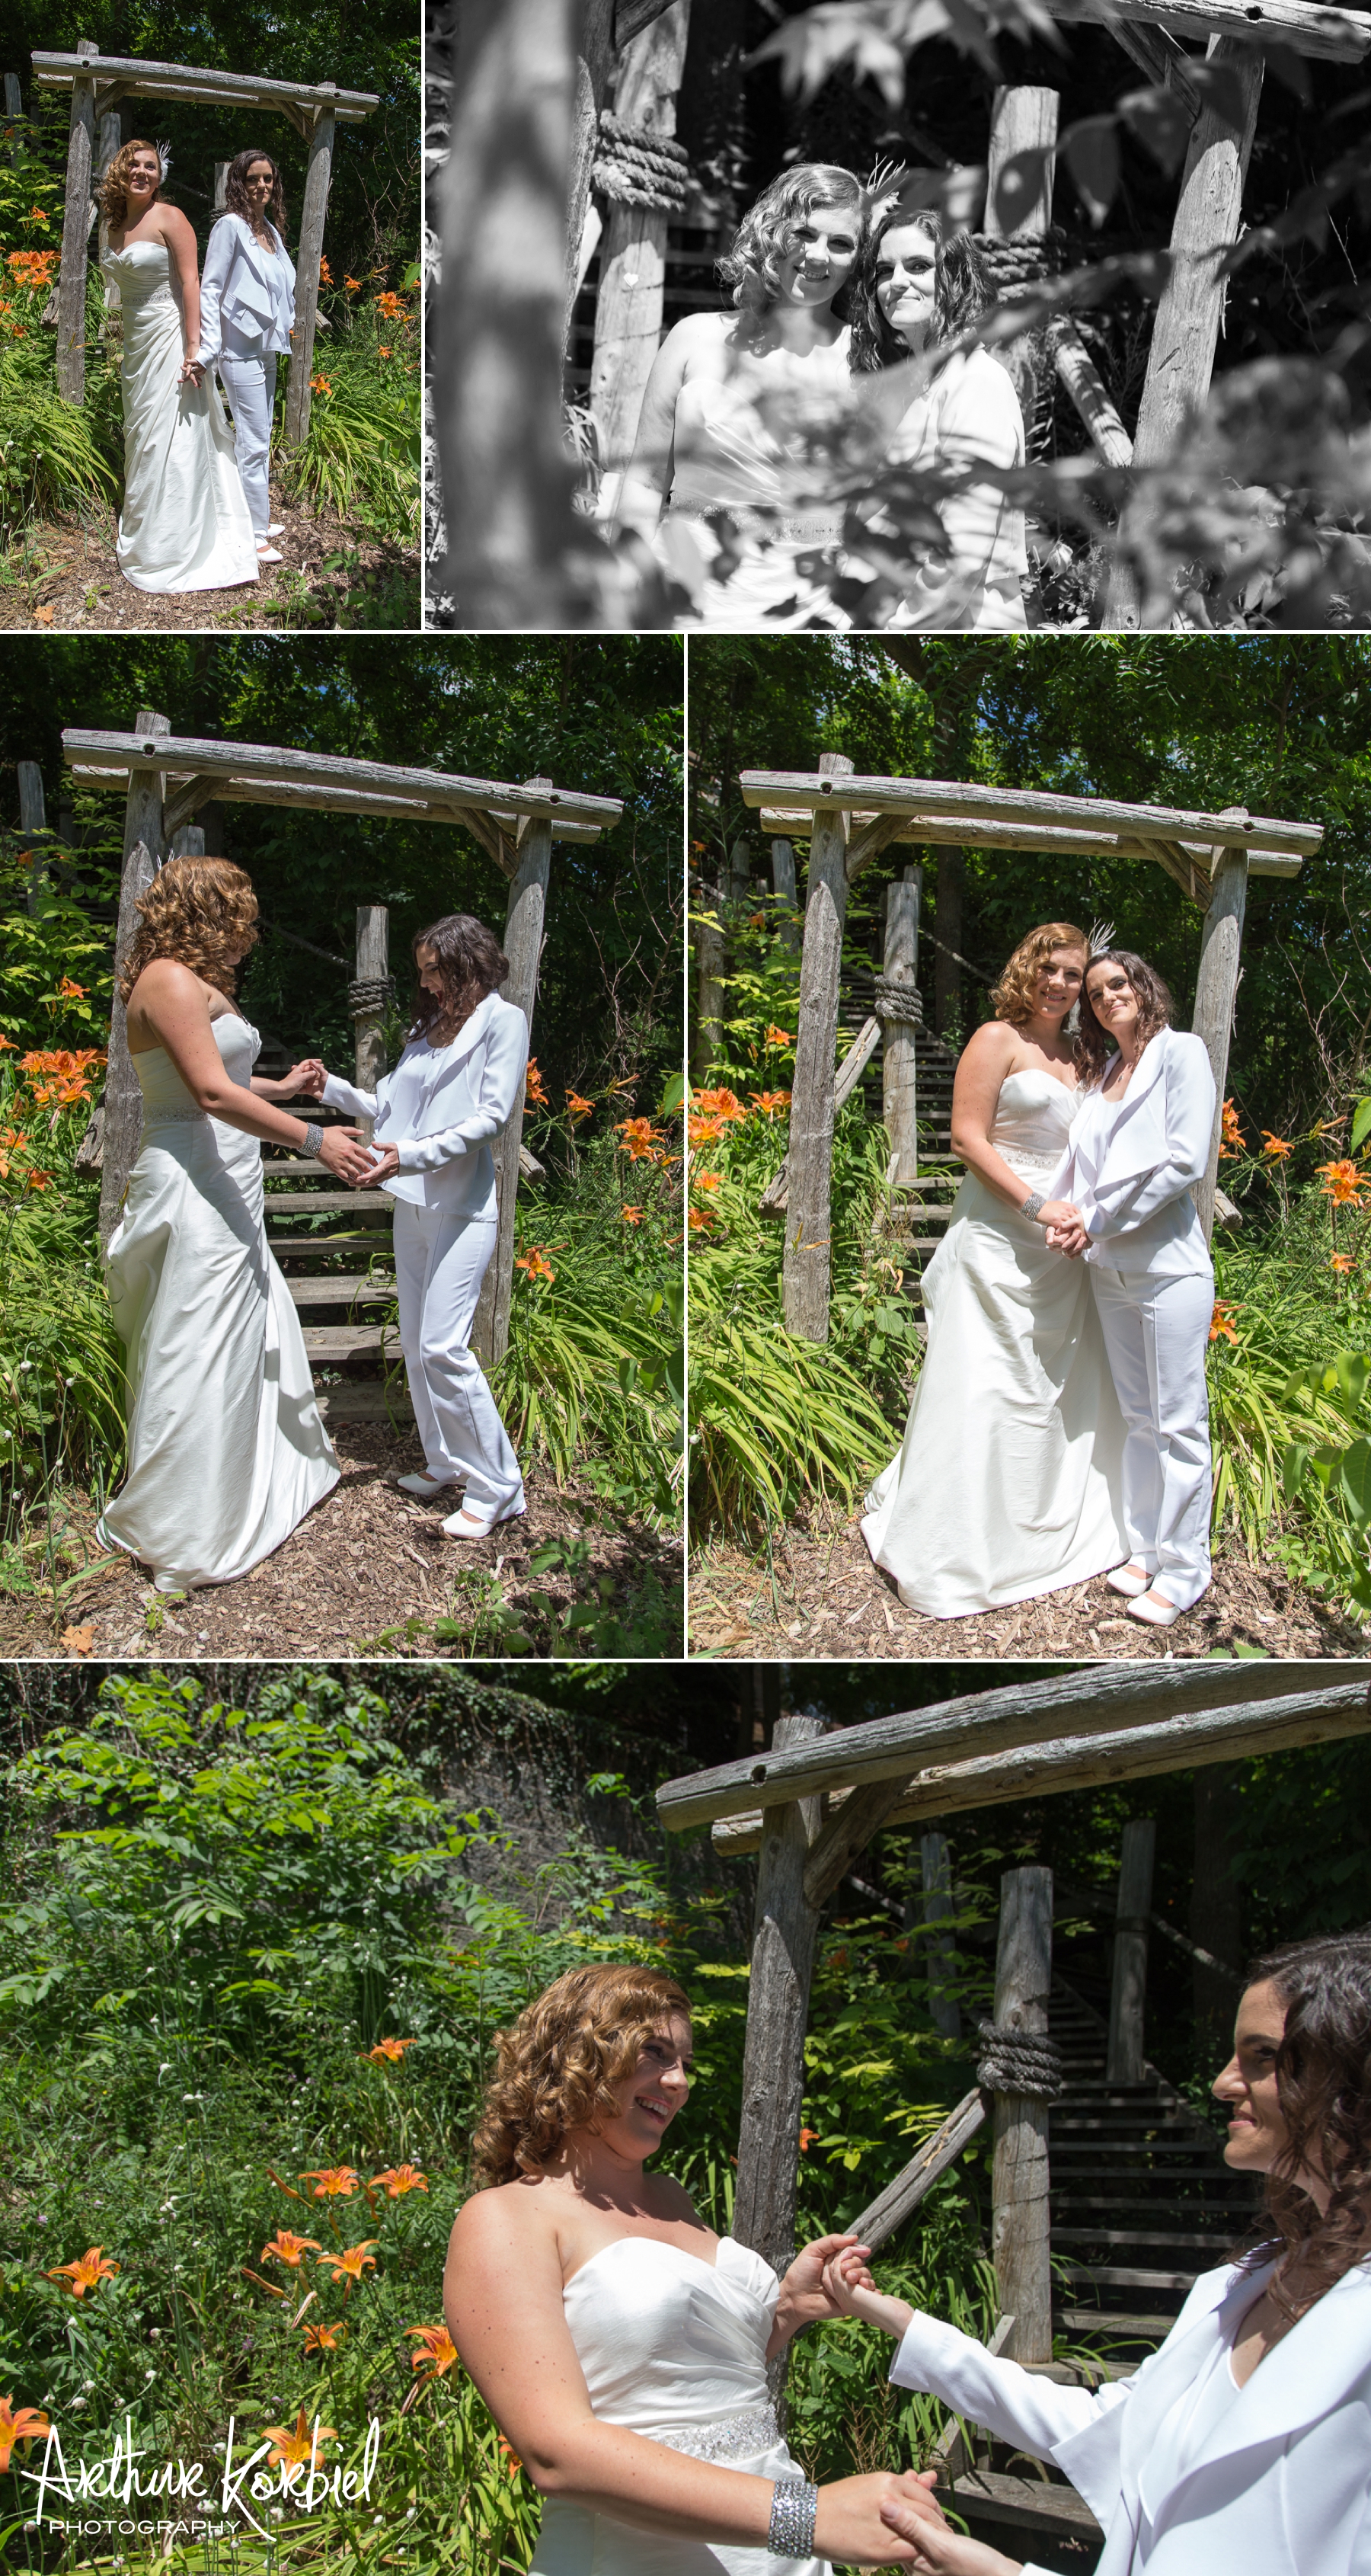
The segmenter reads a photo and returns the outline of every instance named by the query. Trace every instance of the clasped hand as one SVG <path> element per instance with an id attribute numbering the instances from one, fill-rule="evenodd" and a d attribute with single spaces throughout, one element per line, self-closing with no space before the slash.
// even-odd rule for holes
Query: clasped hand
<path id="1" fill-rule="evenodd" d="M 1088 1247 L 1091 1239 L 1076 1207 L 1067 1201 L 1048 1201 L 1038 1212 L 1038 1222 L 1043 1225 L 1048 1246 L 1070 1258 L 1078 1258 Z"/>
<path id="2" fill-rule="evenodd" d="M 359 1142 L 350 1143 L 345 1152 L 334 1150 L 336 1140 L 357 1139 L 360 1132 L 354 1128 L 326 1128 L 319 1153 L 328 1168 L 354 1188 L 377 1188 L 400 1168 L 397 1146 L 368 1146 Z M 307 1059 L 293 1065 L 280 1084 L 278 1097 L 321 1100 L 328 1074 L 321 1059 Z"/>

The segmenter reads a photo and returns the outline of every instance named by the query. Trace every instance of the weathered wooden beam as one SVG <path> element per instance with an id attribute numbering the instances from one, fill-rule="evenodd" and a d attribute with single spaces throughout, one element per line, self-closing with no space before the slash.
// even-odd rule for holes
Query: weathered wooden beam
<path id="1" fill-rule="evenodd" d="M 317 109 L 311 137 L 302 199 L 296 269 L 296 306 L 284 415 L 284 441 L 287 448 L 300 448 L 307 440 L 312 398 L 311 383 L 336 117 L 334 85 L 325 84 L 325 100 Z"/>
<path id="2" fill-rule="evenodd" d="M 858 2240 L 874 2253 L 899 2231 L 932 2185 L 961 2152 L 986 2121 L 990 2099 L 977 2087 L 967 2094 L 882 2193 L 850 2225 Z"/>
<path id="3" fill-rule="evenodd" d="M 832 1731 L 812 1747 L 780 1748 L 676 1778 L 658 1788 L 657 1809 L 667 1830 L 681 1830 L 804 1795 L 837 1793 L 881 1780 L 910 1778 L 930 1765 L 1034 1744 L 1064 1732 L 1105 1734 L 1126 1726 L 1274 1699 L 1288 1690 L 1281 1665 L 1156 1664 L 1087 1665 L 1034 1683 L 1009 1685 Z"/>
<path id="4" fill-rule="evenodd" d="M 220 795 L 242 794 L 244 783 L 255 781 L 321 788 L 349 788 L 361 794 L 391 792 L 455 810 L 472 806 L 608 827 L 622 818 L 623 801 L 558 788 L 549 783 L 535 787 L 319 754 L 285 747 L 171 737 L 165 746 L 166 766 L 173 771 L 217 776 Z M 146 763 L 147 749 L 136 736 L 69 728 L 62 735 L 66 763 L 97 766 L 112 779 Z"/>
<path id="5" fill-rule="evenodd" d="M 804 1863 L 818 1819 L 817 1802 L 803 1801 L 773 1810 L 768 1819 L 759 1870 L 746 2025 L 733 2234 L 784 2275 L 793 2255 L 797 2171 L 804 2082 L 804 2053 L 818 1916 L 803 1892 Z M 822 1735 L 822 1721 L 809 1715 L 789 1715 L 776 1722 L 776 1748 L 798 1752 Z"/>
<path id="6" fill-rule="evenodd" d="M 1212 897 L 1213 885 L 1212 870 L 1215 854 L 1212 849 L 1207 851 L 1202 865 L 1179 841 L 1158 839 L 1141 845 L 1147 855 L 1163 868 L 1200 909 L 1207 909 Z"/>
<path id="7" fill-rule="evenodd" d="M 1095 451 L 1107 465 L 1124 468 L 1133 462 L 1133 443 L 1075 323 L 1067 316 L 1057 316 L 1046 326 L 1046 338 L 1057 373 L 1087 431 Z"/>
<path id="8" fill-rule="evenodd" d="M 129 774 L 124 831 L 122 874 L 115 947 L 115 986 L 104 1090 L 99 1235 L 105 1248 L 122 1214 L 125 1193 L 142 1138 L 142 1093 L 128 1048 L 125 1006 L 118 992 L 119 978 L 141 924 L 137 906 L 162 865 L 166 847 L 162 810 L 163 780 L 160 770 L 144 765 Z M 150 751 L 170 729 L 169 719 L 154 711 L 141 711 L 137 720 L 138 731 Z"/>
<path id="9" fill-rule="evenodd" d="M 177 785 L 174 791 L 167 795 L 163 812 L 163 827 L 168 841 L 193 818 L 197 811 L 223 793 L 219 782 L 216 778 L 199 776 Z M 167 782 L 169 790 L 172 784 L 169 778 Z"/>
<path id="10" fill-rule="evenodd" d="M 218 70 L 101 55 L 95 46 L 82 44 L 77 54 L 36 50 L 32 55 L 36 86 L 52 89 L 68 88 L 87 76 L 83 66 L 89 60 L 101 84 L 118 85 L 126 94 L 182 97 L 237 106 L 296 103 L 314 107 L 328 106 L 353 121 L 369 115 L 381 102 L 378 94 L 334 90 L 330 84 L 301 84 Z"/>
<path id="11" fill-rule="evenodd" d="M 1222 1709 L 1100 1736 L 1077 1735 L 920 1772 L 886 1819 L 888 1826 L 912 1825 L 981 1807 L 1281 1751 L 1371 1731 L 1371 1686 L 1349 1678 L 1255 1706 Z M 741 1855 L 759 1846 L 763 1810 L 733 1813 L 714 1826 L 711 1840 L 720 1856 Z M 1277 1681 L 1289 1679 L 1289 1666 L 1275 1666 Z"/>
<path id="12" fill-rule="evenodd" d="M 1026 2095 L 996 2091 L 992 2180 L 992 2246 L 1000 2310 L 1014 2315 L 1013 2356 L 1023 2364 L 1052 2359 L 1048 2103 Z M 1042 1867 L 1024 1867 L 1002 1875 L 994 2003 L 994 2024 L 1029 2037 L 1047 2036 L 1052 1944 L 1052 1872 Z"/>
<path id="13" fill-rule="evenodd" d="M 511 964 L 503 990 L 504 998 L 524 1012 L 531 1043 L 552 851 L 552 835 L 546 816 L 531 822 L 520 851 L 517 869 L 510 885 L 503 946 Z M 473 1345 L 487 1367 L 500 1361 L 507 1349 L 515 1246 L 515 1224 L 523 1108 L 521 1094 L 505 1127 L 492 1142 L 496 1171 L 498 1226 L 496 1246 L 484 1278 L 473 1331 Z M 540 779 L 529 784 L 545 790 L 551 782 Z"/>
<path id="14" fill-rule="evenodd" d="M 645 389 L 662 337 L 669 214 L 665 209 L 610 201 L 604 216 L 589 398 L 605 480 L 600 509 L 607 520 L 614 515 L 620 481 L 632 454 Z M 683 76 L 691 0 L 672 0 L 621 52 L 615 95 L 615 114 L 624 124 L 669 138 L 675 135 L 676 100 Z"/>
<path id="15" fill-rule="evenodd" d="M 991 107 L 984 227 L 988 237 L 1045 238 L 1051 226 L 1060 97 L 1057 89 L 1025 84 L 997 86 Z M 1031 453 L 1047 372 L 1043 339 L 1039 333 L 1029 331 L 1009 342 L 1000 353 L 1019 400 Z M 1031 173 L 1031 196 L 1025 193 L 1027 173 Z"/>
<path id="16" fill-rule="evenodd" d="M 892 1150 L 892 1167 L 887 1177 L 897 1186 L 916 1179 L 918 1171 L 917 1090 L 918 939 L 922 870 L 912 865 L 887 888 L 884 951 L 884 987 L 877 997 L 881 1014 L 882 1048 L 883 1118 Z M 897 996 L 908 995 L 908 1004 L 897 1005 Z M 917 1016 L 899 1016 L 902 1007 Z"/>
<path id="17" fill-rule="evenodd" d="M 833 1806 L 815 1840 L 805 1869 L 805 1893 L 810 1903 L 819 1908 L 838 1888 L 852 1863 L 878 1833 L 905 1795 L 906 1783 L 898 1777 L 866 1783 Z"/>
<path id="18" fill-rule="evenodd" d="M 493 808 L 488 814 L 481 809 L 337 787 L 301 787 L 292 782 L 224 779 L 194 780 L 168 772 L 168 814 L 197 810 L 206 801 L 255 803 L 290 810 L 347 813 L 379 819 L 391 819 L 467 829 L 509 877 L 517 864 L 511 837 L 516 829 L 516 817 Z M 79 762 L 71 764 L 71 774 L 76 783 L 124 792 L 127 773 Z M 600 827 L 559 818 L 552 822 L 553 841 L 591 845 L 600 838 Z"/>
<path id="19" fill-rule="evenodd" d="M 1050 14 L 1073 21 L 1082 17 L 1112 26 L 1116 19 L 1162 29 L 1197 45 L 1219 38 L 1242 40 L 1254 51 L 1263 38 L 1281 43 L 1305 57 L 1358 64 L 1371 52 L 1371 15 L 1359 10 L 1311 5 L 1311 0 L 1078 0 L 1045 0 Z"/>
<path id="20" fill-rule="evenodd" d="M 788 1195 L 783 1262 L 784 1321 L 790 1334 L 819 1343 L 827 1341 L 831 1254 L 830 1191 L 835 1104 L 832 1072 L 838 1012 L 842 944 L 847 895 L 845 827 L 840 809 L 816 815 L 809 859 L 796 1051 L 787 1160 Z M 841 780 L 853 765 L 841 754 L 824 754 L 819 773 L 824 784 Z"/>
<path id="21" fill-rule="evenodd" d="M 1216 1083 L 1214 1123 L 1205 1177 L 1195 1192 L 1195 1203 L 1207 1240 L 1212 1239 L 1228 1057 L 1236 1004 L 1246 899 L 1247 867 L 1241 853 L 1232 852 L 1218 868 L 1204 925 L 1198 970 L 1192 1030 L 1205 1041 Z"/>
<path id="22" fill-rule="evenodd" d="M 1107 22 L 1118 43 L 1143 72 L 1151 84 L 1171 90 L 1193 122 L 1200 110 L 1200 97 L 1188 75 L 1189 57 L 1171 32 L 1157 23 L 1126 19 L 1114 13 Z"/>
<path id="23" fill-rule="evenodd" d="M 1233 808 L 1219 814 L 1130 803 L 1101 797 L 1079 798 L 1042 791 L 1004 789 L 974 783 L 867 776 L 848 771 L 825 773 L 780 773 L 744 770 L 739 777 L 743 800 L 750 808 L 784 803 L 807 807 L 817 817 L 826 812 L 865 808 L 917 817 L 922 812 L 960 818 L 966 843 L 976 846 L 975 823 L 1032 821 L 1078 829 L 1114 831 L 1147 837 L 1196 837 L 1219 845 L 1246 848 L 1251 844 L 1300 858 L 1315 855 L 1323 839 L 1323 826 L 1278 818 L 1254 817 Z"/>
<path id="24" fill-rule="evenodd" d="M 1124 1825 L 1116 1914 L 1106 2074 L 1109 2083 L 1138 2084 L 1145 2079 L 1145 2013 L 1148 1943 L 1156 1836 L 1155 1818 L 1132 1818 Z"/>
<path id="25" fill-rule="evenodd" d="M 69 140 L 57 304 L 56 374 L 58 390 L 64 400 L 78 405 L 84 399 L 87 262 L 92 200 L 91 188 L 95 127 L 95 87 L 93 74 L 86 66 L 97 49 L 84 39 L 73 62 Z"/>
<path id="26" fill-rule="evenodd" d="M 965 817 L 920 814 L 916 817 L 874 818 L 857 810 L 850 817 L 854 837 L 849 848 L 849 879 L 878 852 L 891 844 L 959 845 L 986 850 L 1031 850 L 1075 856 L 1115 856 L 1134 861 L 1156 861 L 1158 847 L 1178 848 L 1207 873 L 1216 855 L 1213 843 L 1174 836 L 1163 845 L 1140 834 L 1026 823 L 980 822 L 970 827 Z M 762 826 L 805 840 L 811 829 L 811 812 L 803 807 L 768 806 L 761 809 Z M 1248 851 L 1249 873 L 1295 878 L 1303 864 L 1301 858 L 1253 846 Z M 851 865 L 854 850 L 857 854 L 857 870 Z"/>
<path id="27" fill-rule="evenodd" d="M 837 1070 L 833 1088 L 834 1118 L 855 1089 L 881 1040 L 881 1021 L 873 1015 L 866 1020 Z M 772 1216 L 786 1213 L 789 1201 L 789 1156 L 786 1156 L 759 1200 L 759 1213 Z"/>
<path id="28" fill-rule="evenodd" d="M 1237 239 L 1241 222 L 1241 202 L 1262 87 L 1265 60 L 1242 33 L 1211 38 L 1208 61 L 1227 70 L 1237 96 L 1234 109 L 1212 96 L 1206 101 L 1190 137 L 1170 243 L 1172 265 L 1155 317 L 1134 445 L 1133 463 L 1140 468 L 1159 464 L 1170 454 L 1178 434 L 1208 395 L 1227 284 L 1221 273 L 1222 255 Z"/>
<path id="29" fill-rule="evenodd" d="M 845 861 L 847 880 L 850 885 L 869 863 L 893 842 L 901 837 L 902 818 L 888 815 L 866 820 L 864 829 L 850 840 Z"/>

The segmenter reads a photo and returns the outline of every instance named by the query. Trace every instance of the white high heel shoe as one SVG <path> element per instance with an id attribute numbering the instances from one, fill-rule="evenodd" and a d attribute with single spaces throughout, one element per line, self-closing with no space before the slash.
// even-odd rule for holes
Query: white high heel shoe
<path id="1" fill-rule="evenodd" d="M 444 1534 L 455 1539 L 472 1540 L 488 1537 L 500 1524 L 525 1516 L 526 1504 L 522 1497 L 517 1504 L 512 1505 L 485 1521 L 480 1520 L 464 1505 L 455 1513 L 443 1520 L 441 1526 Z"/>
<path id="2" fill-rule="evenodd" d="M 1147 1593 L 1153 1578 L 1143 1569 L 1139 1567 L 1136 1560 L 1131 1561 L 1108 1572 L 1105 1579 L 1110 1588 L 1120 1595 L 1133 1596 Z"/>
<path id="3" fill-rule="evenodd" d="M 1181 1607 L 1172 1603 L 1152 1588 L 1148 1588 L 1142 1594 L 1128 1601 L 1128 1614 L 1143 1623 L 1159 1628 L 1168 1628 L 1175 1624 L 1181 1613 Z"/>
<path id="4" fill-rule="evenodd" d="M 450 1489 L 454 1481 L 450 1478 L 434 1478 L 422 1470 L 409 1474 L 398 1475 L 394 1480 L 398 1490 L 422 1500 L 431 1500 L 440 1493 Z"/>

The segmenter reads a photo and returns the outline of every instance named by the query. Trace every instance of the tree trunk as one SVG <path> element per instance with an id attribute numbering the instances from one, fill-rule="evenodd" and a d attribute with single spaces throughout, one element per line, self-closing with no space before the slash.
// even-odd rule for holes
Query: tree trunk
<path id="1" fill-rule="evenodd" d="M 705 883 L 702 873 L 697 874 L 694 906 L 695 1006 L 692 1018 L 690 1061 L 693 1081 L 702 1084 L 714 1060 L 722 1029 L 724 999 L 722 979 L 725 967 L 725 950 L 718 887 Z"/>
<path id="2" fill-rule="evenodd" d="M 955 1976 L 954 1939 L 949 1931 L 930 1933 L 926 1943 L 930 2011 L 936 2028 L 945 2036 L 955 2039 L 961 2036 L 961 2014 L 953 1988 Z M 924 1923 L 931 1926 L 944 1922 L 956 1912 L 952 1888 L 950 1848 L 945 1837 L 933 1831 L 921 1837 Z"/>
<path id="3" fill-rule="evenodd" d="M 141 924 L 136 905 L 162 866 L 165 846 L 161 819 L 166 784 L 159 770 L 139 767 L 129 772 L 124 833 L 124 851 L 115 952 L 115 984 L 105 1085 L 99 1233 L 103 1248 L 121 1219 L 124 1197 L 142 1139 L 142 1094 L 128 1049 L 125 1007 L 117 989 L 119 977 Z M 150 742 L 171 733 L 170 719 L 154 711 L 139 711 L 134 732 Z"/>
<path id="4" fill-rule="evenodd" d="M 1124 1826 L 1117 1903 L 1106 2077 L 1108 2082 L 1133 2085 L 1143 2082 L 1145 2058 L 1145 2014 L 1149 1915 L 1151 1907 L 1156 1828 L 1154 1818 L 1134 1818 Z"/>
<path id="5" fill-rule="evenodd" d="M 26 893 L 27 910 L 32 914 L 36 911 L 45 873 L 46 811 L 41 768 L 37 763 L 22 760 L 17 763 L 21 834 L 30 839 L 28 878 Z"/>
<path id="6" fill-rule="evenodd" d="M 1052 2357 L 1048 2132 L 1050 2110 L 1045 2102 L 1018 2094 L 995 2094 L 992 2193 L 992 2253 L 996 2271 L 1000 2314 L 1015 2317 L 1010 2349 L 1019 2363 L 1047 2361 Z M 1052 1943 L 1052 1872 L 1029 1866 L 1003 1874 L 994 2006 L 994 2023 L 1030 2036 L 1047 2035 Z"/>
<path id="7" fill-rule="evenodd" d="M 830 1274 L 830 1207 L 834 1104 L 834 1066 L 843 933 L 847 900 L 846 839 L 841 813 L 821 810 L 815 814 L 811 840 L 802 956 L 799 1019 L 787 1162 L 788 1190 L 784 1260 L 784 1317 L 790 1333 L 817 1342 L 827 1341 Z M 818 763 L 821 775 L 851 775 L 854 764 L 842 755 L 825 753 Z"/>
<path id="8" fill-rule="evenodd" d="M 1134 445 L 1134 464 L 1140 467 L 1164 462 L 1187 419 L 1202 406 L 1209 390 L 1226 289 L 1218 273 L 1220 255 L 1237 240 L 1241 222 L 1241 202 L 1263 83 L 1264 56 L 1241 37 L 1217 36 L 1208 41 L 1207 62 L 1225 66 L 1235 78 L 1240 98 L 1237 117 L 1230 117 L 1216 102 L 1206 101 L 1191 133 L 1170 244 L 1174 265 L 1158 306 Z"/>
<path id="9" fill-rule="evenodd" d="M 965 877 L 965 850 L 959 846 L 945 845 L 936 850 L 936 951 L 934 971 L 936 1029 L 939 1036 L 955 1041 L 961 1038 L 961 969 L 957 956 L 948 953 L 962 948 Z"/>
<path id="10" fill-rule="evenodd" d="M 569 340 L 573 310 L 584 272 L 580 251 L 591 207 L 590 183 L 598 136 L 600 111 L 605 102 L 613 65 L 614 0 L 583 0 L 579 13 L 569 165 L 566 253 L 566 284 L 563 345 Z"/>

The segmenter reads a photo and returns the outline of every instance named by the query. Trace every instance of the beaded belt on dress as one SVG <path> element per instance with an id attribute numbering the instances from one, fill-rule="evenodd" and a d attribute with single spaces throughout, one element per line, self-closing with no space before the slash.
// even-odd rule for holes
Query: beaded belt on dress
<path id="1" fill-rule="evenodd" d="M 994 1148 L 1017 1174 L 1021 1172 L 1027 1177 L 1053 1173 L 1063 1159 L 1062 1151 L 1045 1152 L 995 1144 Z"/>
<path id="2" fill-rule="evenodd" d="M 158 1124 L 204 1120 L 208 1120 L 211 1114 L 195 1106 L 145 1109 L 143 1115 L 144 1129 Z"/>
<path id="3" fill-rule="evenodd" d="M 669 2448 L 713 2463 L 753 2455 L 774 2446 L 781 2438 L 774 2406 L 768 2404 L 718 2418 L 708 2425 L 668 2429 L 653 2429 L 647 2437 Z"/>
<path id="4" fill-rule="evenodd" d="M 719 515 L 726 516 L 741 535 L 780 538 L 790 542 L 825 544 L 836 542 L 841 533 L 841 513 L 817 520 L 807 520 L 781 515 L 752 506 L 725 501 L 714 503 L 672 500 L 667 504 L 670 515 L 702 519 Z"/>

